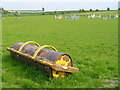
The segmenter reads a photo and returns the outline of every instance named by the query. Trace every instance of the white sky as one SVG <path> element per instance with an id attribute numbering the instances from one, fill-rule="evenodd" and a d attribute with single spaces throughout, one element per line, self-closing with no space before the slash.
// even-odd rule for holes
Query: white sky
<path id="1" fill-rule="evenodd" d="M 0 0 L 0 7 L 2 7 L 8 10 L 15 10 L 13 9 L 19 10 L 28 9 L 26 10 L 31 9 L 29 10 L 34 9 L 38 9 L 38 10 L 42 8 L 40 7 L 45 7 L 45 10 L 68 10 L 68 9 L 72 10 L 75 9 L 73 10 L 85 9 L 89 10 L 90 8 L 95 9 L 97 8 L 98 9 L 106 10 L 107 6 L 108 7 L 112 10 L 116 10 L 118 7 L 118 3 L 120 0 Z"/>
<path id="2" fill-rule="evenodd" d="M 0 0 L 0 1 L 5 2 L 116 2 L 120 1 L 120 0 Z"/>

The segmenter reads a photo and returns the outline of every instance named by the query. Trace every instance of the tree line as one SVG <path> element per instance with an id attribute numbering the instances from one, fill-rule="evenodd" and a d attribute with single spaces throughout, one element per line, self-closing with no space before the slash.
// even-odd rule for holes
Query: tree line
<path id="1" fill-rule="evenodd" d="M 90 9 L 90 10 L 79 9 L 79 13 L 82 12 L 91 11 L 89 12 L 96 11 L 101 11 L 98 9 L 94 10 Z M 107 11 L 110 11 L 110 8 L 107 8 Z M 119 9 L 118 8 L 118 10 L 119 10 Z"/>
<path id="2" fill-rule="evenodd" d="M 42 10 L 39 10 L 43 12 L 40 12 L 31 14 L 33 13 L 26 13 L 27 16 L 28 15 L 51 15 L 62 14 L 66 14 L 79 13 L 90 12 L 94 12 L 101 11 L 103 10 L 95 9 L 97 10 L 89 9 L 90 10 L 81 9 L 73 11 L 57 11 L 49 12 L 45 12 L 44 13 L 45 9 L 46 8 L 42 7 Z M 0 8 L 0 13 L 1 11 L 4 17 L 4 15 L 11 16 L 18 16 L 25 15 L 25 13 L 23 14 L 22 14 L 17 11 L 16 11 L 13 13 L 9 12 L 3 8 Z M 110 8 L 109 7 L 105 10 L 110 11 Z M 120 10 L 120 8 L 117 9 Z"/>

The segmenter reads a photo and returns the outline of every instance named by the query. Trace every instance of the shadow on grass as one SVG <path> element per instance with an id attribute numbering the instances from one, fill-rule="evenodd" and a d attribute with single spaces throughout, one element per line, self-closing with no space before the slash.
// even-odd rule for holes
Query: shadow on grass
<path id="1" fill-rule="evenodd" d="M 13 82 L 18 83 L 22 80 L 23 81 L 27 81 L 27 80 L 31 82 L 39 84 L 40 82 L 41 85 L 45 85 L 43 84 L 47 81 L 49 81 L 49 78 L 44 71 L 38 70 L 36 67 L 30 66 L 25 63 L 21 61 L 19 61 L 13 58 L 9 55 L 4 55 L 2 59 L 3 63 L 2 68 L 6 70 L 5 72 L 7 76 L 8 74 L 8 78 L 10 73 L 13 77 L 14 75 L 14 79 L 15 81 Z M 4 74 L 3 72 L 3 76 L 4 78 Z M 6 79 L 5 77 L 4 79 Z"/>

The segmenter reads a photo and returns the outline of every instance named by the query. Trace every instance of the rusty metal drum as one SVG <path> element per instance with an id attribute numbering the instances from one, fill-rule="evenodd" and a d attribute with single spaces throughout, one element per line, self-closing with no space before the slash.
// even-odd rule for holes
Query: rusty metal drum
<path id="1" fill-rule="evenodd" d="M 64 77 L 69 73 L 78 72 L 78 68 L 72 67 L 73 65 L 71 57 L 67 54 L 59 52 L 57 52 L 57 49 L 50 45 L 46 45 L 40 46 L 38 43 L 31 41 L 24 43 L 21 42 L 17 43 L 11 47 L 9 47 L 5 48 L 11 52 L 11 56 L 16 59 L 24 62 L 29 65 L 35 66 L 39 69 L 44 71 L 48 76 L 57 77 L 55 78 Z M 54 49 L 52 50 L 48 49 L 44 49 L 47 47 Z M 34 45 L 30 45 L 32 44 L 36 44 L 36 46 Z"/>

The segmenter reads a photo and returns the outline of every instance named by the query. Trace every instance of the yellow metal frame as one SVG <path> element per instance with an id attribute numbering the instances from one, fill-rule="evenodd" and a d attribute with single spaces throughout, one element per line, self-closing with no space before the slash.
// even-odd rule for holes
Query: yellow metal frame
<path id="1" fill-rule="evenodd" d="M 25 43 L 19 48 L 18 52 L 19 51 L 20 52 L 23 48 L 25 45 L 30 44 L 30 43 L 35 44 L 40 47 L 41 46 L 37 43 L 32 41 L 29 41 Z"/>
<path id="2" fill-rule="evenodd" d="M 42 46 L 36 50 L 32 58 L 35 58 L 40 50 L 46 47 L 50 47 L 51 48 L 55 51 L 57 51 L 57 49 L 50 45 L 45 45 L 43 46 Z"/>

